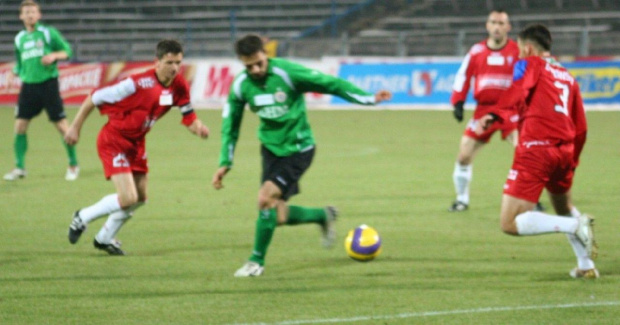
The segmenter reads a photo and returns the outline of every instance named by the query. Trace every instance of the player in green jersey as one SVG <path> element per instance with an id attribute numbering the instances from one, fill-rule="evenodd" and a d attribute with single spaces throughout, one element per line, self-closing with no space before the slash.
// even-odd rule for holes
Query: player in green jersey
<path id="1" fill-rule="evenodd" d="M 332 206 L 315 208 L 287 205 L 288 199 L 299 192 L 298 182 L 303 174 L 310 166 L 315 150 L 315 141 L 307 117 L 304 93 L 309 92 L 326 93 L 336 95 L 350 102 L 365 105 L 374 105 L 392 98 L 390 91 L 382 90 L 373 95 L 362 90 L 345 80 L 316 71 L 286 60 L 267 57 L 260 37 L 256 35 L 248 35 L 236 42 L 236 53 L 246 69 L 235 78 L 232 84 L 227 103 L 223 109 L 222 142 L 219 167 L 213 176 L 212 185 L 217 189 L 222 189 L 224 176 L 229 172 L 233 164 L 233 155 L 239 133 L 244 107 L 248 104 L 250 110 L 260 117 L 258 136 L 261 143 L 262 167 L 262 183 L 258 195 L 258 204 L 259 212 L 256 227 L 254 248 L 248 262 L 235 273 L 237 277 L 260 276 L 264 270 L 265 256 L 276 226 L 315 223 L 321 227 L 324 247 L 332 247 L 335 237 L 333 224 L 337 215 L 336 209 Z"/>
<path id="2" fill-rule="evenodd" d="M 15 168 L 10 172 L 4 175 L 4 179 L 10 181 L 16 180 L 26 176 L 25 163 L 25 157 L 28 145 L 26 133 L 31 119 L 38 115 L 45 108 L 50 121 L 54 123 L 59 132 L 64 135 L 68 128 L 68 124 L 59 91 L 57 61 L 70 58 L 72 54 L 71 47 L 56 29 L 39 23 L 41 16 L 39 5 L 35 1 L 27 0 L 20 3 L 20 17 L 25 27 L 15 38 L 16 65 L 13 71 L 22 81 L 16 112 L 16 120 L 14 126 L 15 136 L 14 140 Z M 65 180 L 72 181 L 78 178 L 79 169 L 74 146 L 65 144 L 63 140 L 69 160 L 69 166 L 65 175 Z"/>

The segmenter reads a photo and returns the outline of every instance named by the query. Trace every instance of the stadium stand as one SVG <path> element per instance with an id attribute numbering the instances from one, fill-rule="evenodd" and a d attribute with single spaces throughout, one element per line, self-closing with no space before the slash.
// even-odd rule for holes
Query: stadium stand
<path id="1" fill-rule="evenodd" d="M 419 55 L 463 55 L 471 45 L 485 37 L 484 22 L 489 9 L 502 8 L 508 11 L 515 31 L 530 23 L 539 22 L 548 25 L 554 34 L 554 53 L 560 55 L 617 55 L 620 51 L 620 0 L 419 0 L 364 0 L 211 0 L 207 1 L 191 0 L 40 0 L 43 10 L 43 21 L 57 27 L 74 47 L 76 61 L 150 60 L 153 56 L 153 45 L 162 38 L 175 38 L 184 42 L 187 57 L 232 56 L 232 42 L 237 36 L 250 32 L 260 33 L 280 41 L 282 54 L 287 56 L 318 57 L 325 55 L 375 55 L 396 56 Z M 13 37 L 23 26 L 17 16 L 17 9 L 21 0 L 2 0 L 0 7 L 0 62 L 13 61 Z"/>

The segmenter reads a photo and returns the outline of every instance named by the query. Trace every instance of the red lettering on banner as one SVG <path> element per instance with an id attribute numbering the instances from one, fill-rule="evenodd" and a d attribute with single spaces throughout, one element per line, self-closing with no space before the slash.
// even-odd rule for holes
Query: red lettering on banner
<path id="1" fill-rule="evenodd" d="M 205 97 L 220 97 L 228 95 L 234 76 L 231 72 L 231 68 L 228 66 L 224 66 L 220 68 L 215 66 L 211 66 L 207 75 L 207 81 L 204 94 Z"/>

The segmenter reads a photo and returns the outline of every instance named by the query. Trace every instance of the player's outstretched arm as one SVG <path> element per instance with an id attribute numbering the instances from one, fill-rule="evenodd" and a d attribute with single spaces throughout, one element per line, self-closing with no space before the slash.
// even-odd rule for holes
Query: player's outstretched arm
<path id="1" fill-rule="evenodd" d="M 196 135 L 204 139 L 208 138 L 210 132 L 207 126 L 203 124 L 201 120 L 197 119 L 195 119 L 188 127 L 189 130 Z"/>
<path id="2" fill-rule="evenodd" d="M 224 166 L 217 169 L 212 178 L 212 183 L 213 187 L 217 190 L 223 188 L 223 179 L 224 177 L 230 169 L 229 167 L 225 166 Z"/>
<path id="3" fill-rule="evenodd" d="M 76 116 L 64 135 L 64 139 L 67 144 L 71 145 L 75 145 L 79 140 L 80 132 L 84 122 L 91 112 L 94 110 L 95 106 L 90 95 L 84 100 Z"/>
<path id="4" fill-rule="evenodd" d="M 375 93 L 375 104 L 379 104 L 379 103 L 384 101 L 388 101 L 392 99 L 392 93 L 388 90 L 380 90 Z"/>

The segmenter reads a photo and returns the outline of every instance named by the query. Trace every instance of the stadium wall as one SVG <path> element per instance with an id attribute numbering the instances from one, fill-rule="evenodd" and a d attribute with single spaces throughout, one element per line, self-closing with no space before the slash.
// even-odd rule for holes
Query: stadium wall
<path id="1" fill-rule="evenodd" d="M 320 60 L 295 59 L 295 61 L 317 70 L 344 78 L 366 90 L 372 92 L 382 89 L 393 91 L 394 99 L 380 107 L 391 109 L 450 109 L 449 100 L 455 74 L 460 64 L 461 58 L 451 57 L 418 57 L 414 58 L 372 57 L 326 57 Z M 575 77 L 580 85 L 585 105 L 588 110 L 620 110 L 620 60 L 604 58 L 580 58 L 576 60 L 567 60 L 563 63 Z M 88 94 L 95 88 L 152 67 L 152 62 L 116 62 L 112 63 L 67 63 L 59 65 L 61 94 L 67 105 L 79 105 Z M 182 72 L 191 84 L 191 94 L 193 103 L 196 108 L 220 108 L 226 99 L 230 85 L 235 75 L 242 71 L 243 67 L 236 59 L 213 59 L 203 60 L 195 59 L 185 61 Z M 13 63 L 0 64 L 0 105 L 12 105 L 16 103 L 21 83 L 12 73 Z M 310 109 L 355 109 L 360 107 L 348 103 L 337 97 L 319 94 L 307 94 L 306 98 Z M 474 102 L 470 93 L 468 108 L 472 108 Z"/>

